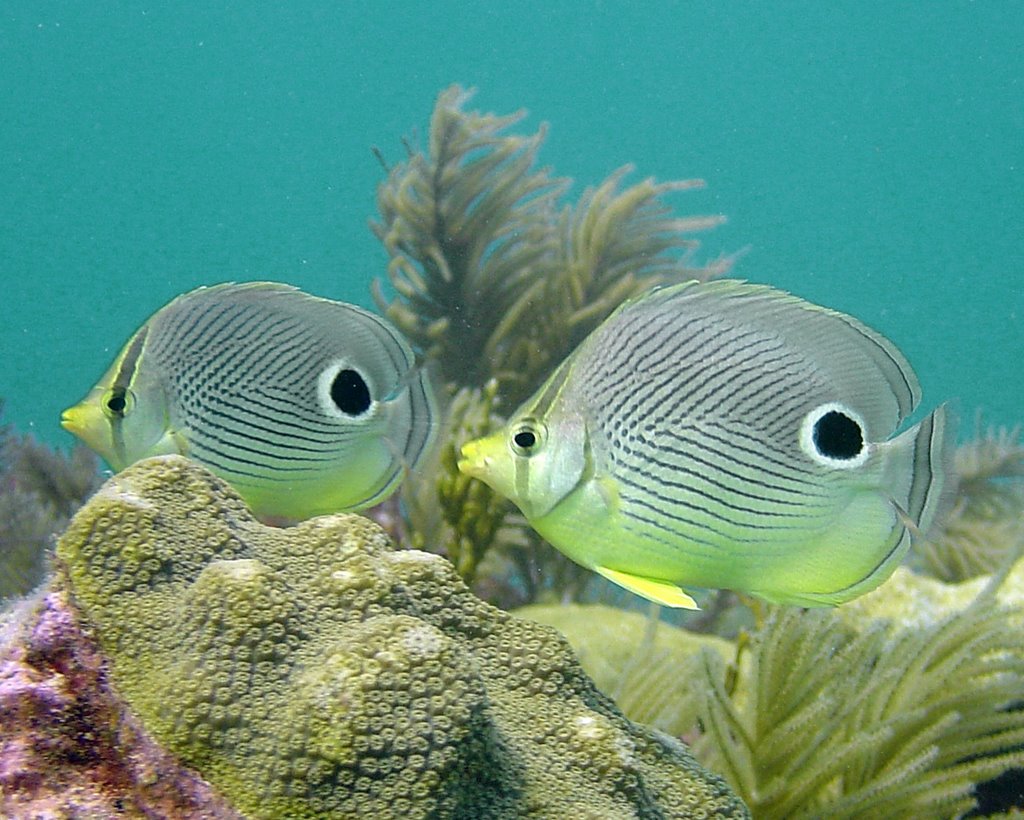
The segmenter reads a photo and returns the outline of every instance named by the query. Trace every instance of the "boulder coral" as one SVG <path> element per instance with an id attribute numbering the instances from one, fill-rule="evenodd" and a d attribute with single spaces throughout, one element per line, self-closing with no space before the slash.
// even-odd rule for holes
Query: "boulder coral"
<path id="1" fill-rule="evenodd" d="M 75 517 L 57 547 L 58 573 L 53 590 L 67 589 L 75 611 L 96 640 L 104 678 L 144 735 L 204 778 L 234 809 L 249 818 L 391 817 L 416 818 L 608 817 L 747 817 L 746 809 L 721 779 L 700 768 L 681 742 L 631 722 L 586 678 L 567 642 L 552 629 L 511 616 L 475 598 L 445 559 L 422 552 L 396 550 L 380 527 L 356 515 L 324 516 L 284 530 L 261 525 L 225 483 L 181 457 L 167 456 L 141 462 L 111 479 Z"/>

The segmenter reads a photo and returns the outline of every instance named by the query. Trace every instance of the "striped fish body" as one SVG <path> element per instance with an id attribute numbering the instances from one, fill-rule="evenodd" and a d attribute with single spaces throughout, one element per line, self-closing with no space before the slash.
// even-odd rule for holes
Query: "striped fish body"
<path id="1" fill-rule="evenodd" d="M 948 457 L 945 409 L 941 407 L 921 423 L 893 438 L 895 431 L 918 403 L 920 390 L 910 365 L 890 341 L 853 319 L 764 286 L 722 281 L 684 284 L 656 290 L 626 304 L 591 334 L 501 432 L 464 446 L 460 466 L 518 504 L 536 531 L 573 560 L 650 599 L 673 606 L 695 606 L 679 585 L 740 590 L 777 602 L 808 606 L 835 605 L 869 591 L 888 577 L 908 550 L 912 530 L 928 530 L 942 497 Z"/>
<path id="2" fill-rule="evenodd" d="M 301 519 L 324 513 L 365 508 L 381 501 L 397 488 L 405 472 L 416 465 L 431 440 L 435 407 L 430 384 L 408 344 L 386 320 L 353 305 L 317 298 L 286 285 L 260 282 L 203 287 L 179 297 L 156 313 L 129 341 L 105 376 L 80 404 L 64 412 L 61 422 L 119 470 L 144 457 L 177 452 L 200 462 L 231 483 L 256 512 L 266 517 Z"/>

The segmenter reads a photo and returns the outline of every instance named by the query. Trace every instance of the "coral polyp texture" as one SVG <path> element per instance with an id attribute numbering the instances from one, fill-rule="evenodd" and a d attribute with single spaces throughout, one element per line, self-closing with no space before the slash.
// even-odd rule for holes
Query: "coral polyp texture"
<path id="1" fill-rule="evenodd" d="M 56 549 L 60 565 L 51 597 L 67 586 L 76 615 L 95 638 L 103 668 L 95 673 L 127 705 L 126 717 L 160 748 L 199 774 L 238 811 L 251 818 L 747 817 L 746 809 L 721 779 L 701 769 L 680 742 L 631 722 L 587 679 L 566 641 L 552 629 L 510 616 L 475 598 L 445 559 L 418 551 L 397 551 L 376 524 L 355 515 L 324 516 L 285 530 L 260 525 L 226 484 L 184 458 L 169 456 L 141 462 L 111 479 L 75 517 Z M 95 741 L 82 737 L 81 752 L 90 754 Z M 13 794 L 18 785 L 4 782 L 5 793 Z M 103 748 L 119 749 L 116 737 Z"/>

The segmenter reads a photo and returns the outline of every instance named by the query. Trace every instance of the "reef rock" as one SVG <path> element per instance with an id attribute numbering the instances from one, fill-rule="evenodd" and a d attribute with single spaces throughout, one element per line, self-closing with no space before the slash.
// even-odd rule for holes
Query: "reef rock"
<path id="1" fill-rule="evenodd" d="M 7 807 L 39 804 L 41 784 L 76 754 L 115 775 L 89 781 L 96 792 L 131 816 L 229 816 L 232 809 L 249 818 L 510 818 L 747 817 L 746 809 L 721 779 L 703 770 L 680 742 L 630 721 L 586 677 L 567 643 L 553 629 L 511 616 L 475 598 L 443 558 L 416 551 L 398 551 L 374 523 L 355 515 L 324 516 L 284 530 L 260 525 L 229 486 L 184 458 L 169 456 L 143 461 L 111 479 L 76 516 L 57 547 L 59 573 L 50 594 L 7 624 L 8 639 L 0 654 L 0 727 L 3 733 L 0 784 Z M 75 720 L 37 720 L 50 690 L 66 689 L 73 678 L 79 694 L 57 691 L 56 706 Z M 25 649 L 49 620 L 58 663 Z M 49 755 L 47 732 L 62 731 L 60 753 Z M 4 701 L 2 686 L 20 680 L 23 690 Z M 28 713 L 10 709 L 11 703 L 37 703 Z M 159 781 L 159 795 L 139 794 L 139 783 L 152 790 Z M 150 808 L 156 798 L 177 809 Z M 206 799 L 211 810 L 191 810 Z"/>
<path id="2" fill-rule="evenodd" d="M 0 817 L 16 820 L 55 820 L 59 818 L 174 818 L 178 820 L 242 820 L 240 816 L 201 779 L 153 741 L 110 688 L 99 647 L 84 630 L 64 591 L 50 590 L 3 613 L 0 629 Z"/>

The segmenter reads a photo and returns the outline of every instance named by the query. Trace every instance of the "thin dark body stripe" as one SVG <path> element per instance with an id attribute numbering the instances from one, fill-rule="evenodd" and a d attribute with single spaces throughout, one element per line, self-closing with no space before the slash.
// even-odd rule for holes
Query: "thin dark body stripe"
<path id="1" fill-rule="evenodd" d="M 229 345 L 220 344 L 220 349 L 211 356 L 208 367 L 204 371 L 204 378 L 208 383 L 215 384 L 221 381 L 223 373 L 237 371 L 240 361 L 248 364 L 253 352 L 249 342 L 256 341 L 262 346 L 274 351 L 273 361 L 286 352 L 288 345 L 299 352 L 298 346 L 285 342 L 285 347 L 277 347 L 278 339 L 286 340 L 296 334 L 296 324 L 289 319 L 283 318 L 274 323 L 273 327 L 263 327 L 260 323 L 260 318 L 254 314 L 247 319 L 256 325 L 250 333 L 236 332 L 235 336 L 229 340 Z M 266 361 L 269 356 L 258 361 Z"/>
<path id="2" fill-rule="evenodd" d="M 657 497 L 653 501 L 642 496 L 623 493 L 623 514 L 627 516 L 640 517 L 636 511 L 630 508 L 633 504 L 654 513 L 659 517 L 683 525 L 699 532 L 708 533 L 719 539 L 719 543 L 755 543 L 762 539 L 741 536 L 712 526 L 705 522 L 699 522 L 675 512 L 670 513 L 657 502 L 665 500 Z M 676 526 L 671 526 L 654 518 L 643 518 L 647 523 L 675 536 L 708 543 L 708 537 L 701 538 L 689 530 L 681 530 Z M 705 509 L 689 507 L 703 513 L 708 513 Z M 746 529 L 767 529 L 762 527 L 750 526 Z"/>
<path id="3" fill-rule="evenodd" d="M 331 453 L 331 445 L 342 445 L 352 436 L 340 437 L 328 442 L 301 438 L 290 433 L 286 440 L 281 438 L 279 430 L 257 424 L 253 420 L 235 417 L 227 417 L 216 414 L 207 414 L 202 417 L 204 431 L 213 430 L 221 432 L 219 438 L 224 442 L 226 437 L 248 441 L 255 445 L 262 444 L 269 448 L 282 449 L 288 452 L 311 453 L 331 457 L 317 460 L 330 460 L 337 457 L 337 453 Z M 315 447 L 306 446 L 299 441 L 320 445 Z"/>
<path id="4" fill-rule="evenodd" d="M 184 309 L 194 303 L 194 299 L 185 304 L 178 305 L 178 309 L 161 317 L 161 349 L 195 353 L 196 342 L 209 338 L 209 329 L 218 327 L 224 315 L 232 312 L 232 306 L 228 304 L 214 304 L 191 313 Z M 164 333 L 168 334 L 165 338 Z"/>
<path id="5" fill-rule="evenodd" d="M 284 483 L 294 482 L 297 476 L 292 473 L 305 472 L 311 472 L 307 470 L 291 470 L 284 468 L 275 468 L 269 471 L 263 464 L 230 457 L 224 459 L 222 453 L 197 445 L 192 454 L 211 468 L 229 475 L 246 477 L 260 481 L 264 481 Z M 257 471 L 246 469 L 243 465 L 264 469 Z"/>
<path id="6" fill-rule="evenodd" d="M 638 532 L 644 536 L 652 538 L 676 551 L 686 551 L 686 547 L 692 544 L 697 544 L 720 553 L 730 552 L 729 542 L 721 540 L 712 540 L 693 531 L 685 532 L 685 540 L 681 542 L 680 538 L 682 534 L 678 528 L 668 527 L 662 522 L 642 514 L 635 509 L 625 513 L 625 525 L 627 530 Z M 693 524 L 694 530 L 706 530 L 699 525 Z M 660 535 L 650 530 L 651 526 L 665 535 Z"/>
<path id="7" fill-rule="evenodd" d="M 730 494 L 761 505 L 747 506 L 737 502 L 727 502 L 721 494 L 700 488 L 700 476 L 693 473 L 697 480 L 692 483 L 673 481 L 660 474 L 642 470 L 638 466 L 627 472 L 616 472 L 615 477 L 619 480 L 637 487 L 671 504 L 679 504 L 696 509 L 709 509 L 715 507 L 756 517 L 771 516 L 775 518 L 806 519 L 808 509 L 812 509 L 810 505 L 800 504 L 786 504 L 770 497 L 745 493 L 738 489 L 720 484 L 716 485 Z M 741 526 L 741 521 L 720 513 L 720 518 Z M 790 507 L 792 511 L 782 511 L 771 508 L 780 507 Z M 778 527 L 785 529 L 787 525 Z"/>
<path id="8" fill-rule="evenodd" d="M 676 487 L 700 494 L 712 499 L 717 497 L 698 490 L 693 482 L 686 483 L 670 480 L 665 473 L 691 476 L 696 482 L 705 483 L 744 498 L 769 502 L 789 507 L 802 508 L 809 506 L 804 499 L 813 496 L 809 492 L 793 489 L 781 488 L 776 485 L 761 481 L 753 480 L 745 476 L 725 470 L 713 462 L 700 458 L 693 458 L 694 461 L 707 467 L 708 471 L 702 472 L 675 461 L 666 461 L 658 457 L 658 452 L 645 447 L 644 451 L 623 448 L 623 452 L 634 458 L 628 464 L 635 471 L 640 470 L 642 465 L 649 464 L 662 469 L 660 473 L 654 473 L 650 470 L 642 470 L 643 474 L 667 486 Z M 760 486 L 792 496 L 795 500 L 786 500 L 772 496 L 761 495 L 746 491 L 716 478 L 715 473 L 735 479 L 744 485 Z M 679 451 L 668 450 L 674 454 Z"/>
<path id="9" fill-rule="evenodd" d="M 625 386 L 620 381 L 605 389 L 616 398 L 609 401 L 607 393 L 601 389 L 600 382 L 595 383 L 595 389 L 587 390 L 593 401 L 599 398 L 604 400 L 607 414 L 612 417 L 623 415 L 627 406 L 635 411 L 643 402 L 649 406 L 660 406 L 665 394 L 675 397 L 671 409 L 683 404 L 690 408 L 701 405 L 701 400 L 698 392 L 712 380 L 732 378 L 731 372 L 724 369 L 715 371 L 710 368 L 700 370 L 684 365 L 677 368 L 663 371 L 662 378 L 656 380 L 645 370 L 641 370 L 641 377 L 636 379 L 639 383 L 635 385 L 630 384 L 634 379 L 630 378 Z M 620 372 L 635 373 L 639 364 L 631 362 L 628 368 Z M 696 380 L 686 377 L 695 372 L 699 373 L 703 380 Z M 625 387 L 635 387 L 631 391 Z"/>
<path id="10" fill-rule="evenodd" d="M 252 403 L 242 406 L 222 396 L 218 402 L 216 411 L 212 411 L 214 416 L 235 420 L 244 425 L 269 434 L 280 434 L 282 425 L 287 427 L 289 431 L 288 435 L 290 439 L 311 444 L 316 444 L 327 447 L 339 444 L 351 438 L 351 433 L 335 428 L 330 429 L 332 435 L 319 437 L 312 435 L 309 426 L 284 422 L 276 417 L 272 419 L 252 412 Z M 249 414 L 255 419 L 273 421 L 275 427 L 264 426 L 253 420 L 245 421 Z M 228 412 L 220 412 L 220 408 L 224 408 Z"/>
<path id="11" fill-rule="evenodd" d="M 211 425 L 205 425 L 201 432 L 195 432 L 190 441 L 195 445 L 201 445 L 213 449 L 211 442 L 260 457 L 259 462 L 268 465 L 287 462 L 298 464 L 313 465 L 307 469 L 317 469 L 316 465 L 328 464 L 337 460 L 337 454 L 319 452 L 319 457 L 301 456 L 297 455 L 296 450 L 289 442 L 271 442 L 248 435 L 243 438 L 237 437 L 228 437 L 211 432 Z M 222 453 L 223 457 L 231 458 L 228 454 Z M 264 444 L 263 448 L 254 445 Z"/>
<path id="12" fill-rule="evenodd" d="M 760 404 L 782 395 L 782 389 L 775 389 L 775 381 L 753 368 L 738 369 L 731 384 L 722 383 L 722 389 L 731 386 L 731 391 L 714 404 L 709 401 L 699 403 L 691 402 L 689 396 L 679 395 L 668 397 L 661 401 L 649 400 L 645 395 L 637 394 L 635 414 L 642 420 L 650 418 L 656 423 L 671 423 L 693 418 L 698 415 L 710 418 L 742 418 L 745 426 L 756 431 L 762 427 L 751 413 Z M 806 404 L 806 398 L 802 394 L 798 398 L 800 404 Z M 763 399 L 753 399 L 759 392 L 765 394 Z M 747 396 L 737 399 L 741 391 L 747 391 Z"/>
<path id="13" fill-rule="evenodd" d="M 707 453 L 747 469 L 756 466 L 760 473 L 775 479 L 797 483 L 799 488 L 793 491 L 802 493 L 807 490 L 802 476 L 813 481 L 820 479 L 820 473 L 809 466 L 804 467 L 772 449 L 766 442 L 756 438 L 750 438 L 758 447 L 746 447 L 711 431 L 707 423 L 685 427 L 680 426 L 671 430 L 655 428 L 650 440 L 651 451 L 667 452 L 685 459 L 691 458 L 700 459 L 700 453 Z M 721 465 L 713 464 L 713 468 L 742 480 L 757 481 L 729 471 Z M 729 429 L 728 434 L 744 439 L 743 434 Z M 692 437 L 686 437 L 681 434 L 686 428 L 693 431 Z M 618 448 L 618 440 L 612 440 L 612 448 Z M 672 446 L 673 441 L 678 442 L 682 447 Z"/>

